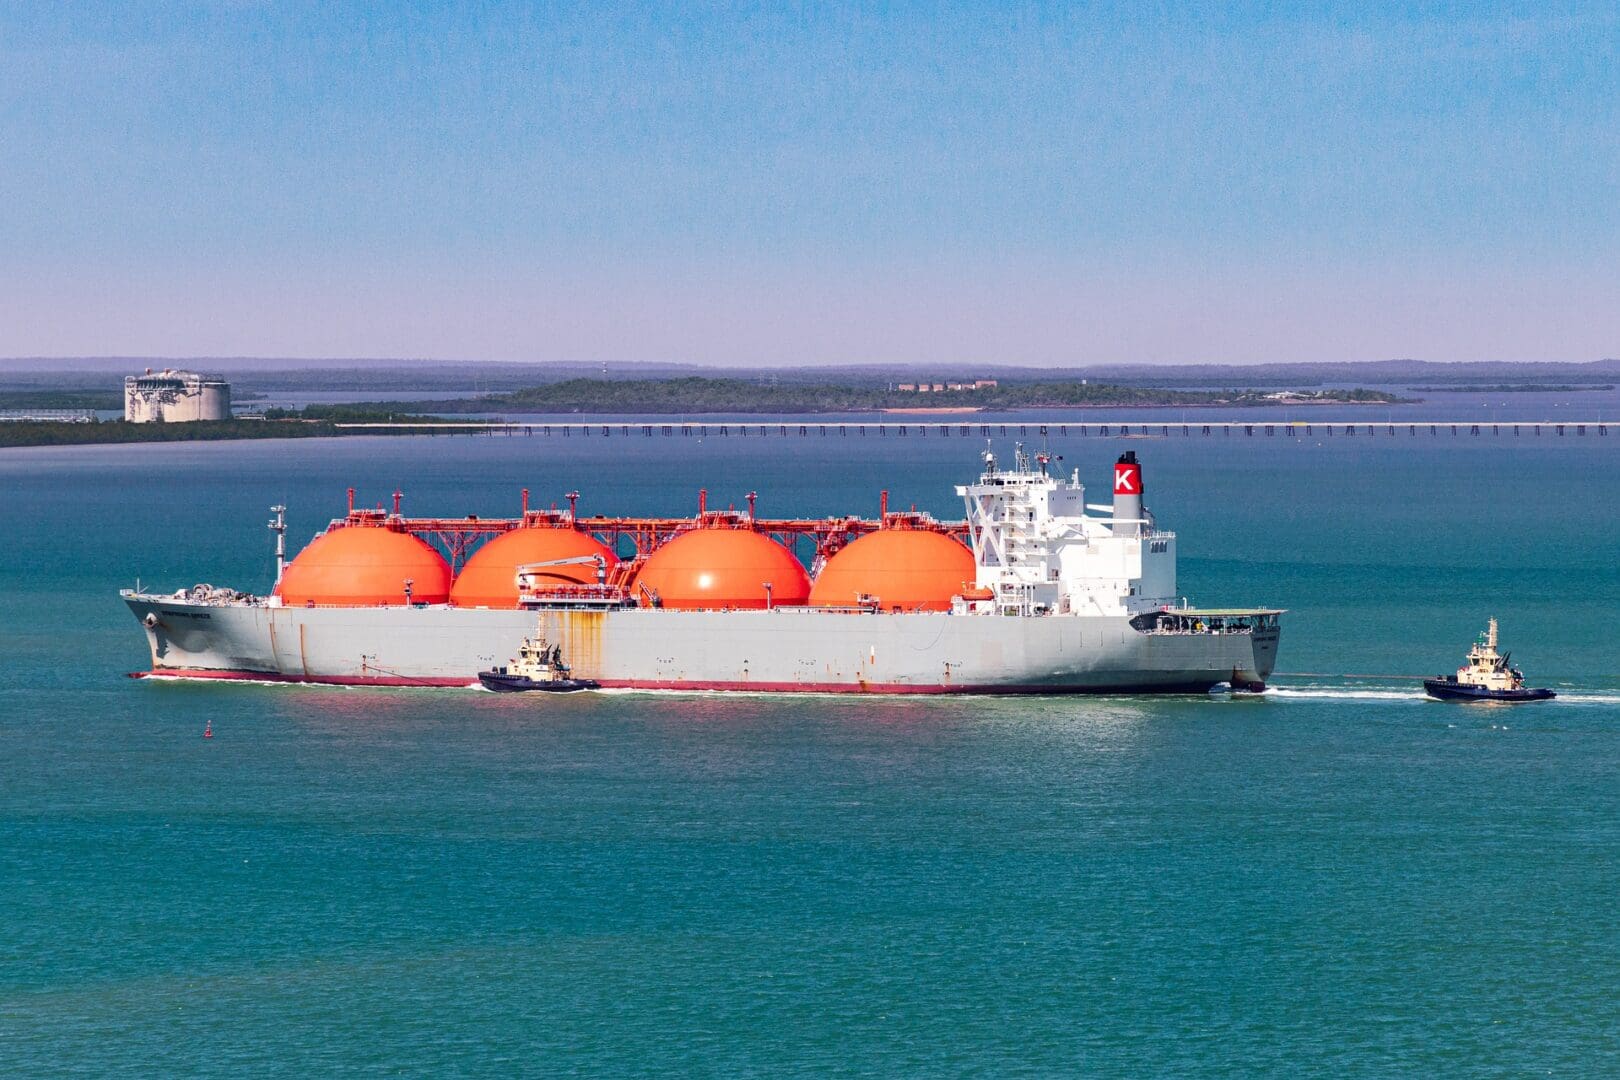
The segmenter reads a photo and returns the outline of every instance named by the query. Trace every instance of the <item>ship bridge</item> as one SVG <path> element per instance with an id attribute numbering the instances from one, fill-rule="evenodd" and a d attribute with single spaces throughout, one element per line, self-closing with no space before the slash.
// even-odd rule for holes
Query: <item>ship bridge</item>
<path id="1" fill-rule="evenodd" d="M 1011 469 L 999 467 L 994 453 L 984 452 L 984 471 L 976 483 L 955 488 L 965 500 L 968 532 L 976 566 L 976 588 L 957 606 L 960 613 L 1134 615 L 1163 608 L 1176 600 L 1175 533 L 1161 530 L 1142 504 L 1142 472 L 1133 452 L 1124 453 L 1115 466 L 1113 505 L 1088 507 L 1077 469 L 1067 478 L 1053 474 L 1051 454 L 1029 454 L 1019 445 Z M 1087 515 L 1087 509 L 1108 511 L 1107 517 Z"/>

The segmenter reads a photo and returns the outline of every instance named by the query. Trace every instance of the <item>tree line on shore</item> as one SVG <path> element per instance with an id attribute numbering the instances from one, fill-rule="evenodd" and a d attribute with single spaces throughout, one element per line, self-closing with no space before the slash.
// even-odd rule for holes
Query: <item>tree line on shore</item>
<path id="1" fill-rule="evenodd" d="M 755 413 L 805 414 L 879 411 L 910 408 L 971 408 L 998 410 L 1041 408 L 1270 405 L 1279 403 L 1275 392 L 1249 389 L 1199 390 L 1089 383 L 1084 381 L 1015 383 L 971 389 L 921 392 L 882 387 L 774 383 L 722 378 L 686 377 L 651 380 L 574 379 L 508 392 L 437 401 L 395 401 L 307 407 L 298 415 L 328 419 L 363 419 L 385 414 L 549 413 L 648 414 Z M 1393 404 L 1406 400 L 1382 391 L 1349 389 L 1289 392 L 1292 400 Z"/>

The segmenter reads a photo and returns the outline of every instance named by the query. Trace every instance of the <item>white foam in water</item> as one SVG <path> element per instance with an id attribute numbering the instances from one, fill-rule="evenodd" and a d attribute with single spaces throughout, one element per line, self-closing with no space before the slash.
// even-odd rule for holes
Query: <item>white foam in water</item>
<path id="1" fill-rule="evenodd" d="M 1422 690 L 1270 685 L 1257 696 L 1270 700 L 1432 701 Z M 605 695 L 642 695 L 728 697 L 800 697 L 812 699 L 865 696 L 855 691 L 833 693 L 803 692 L 628 688 L 601 688 L 590 692 Z M 1588 693 L 1560 689 L 1558 695 L 1550 704 L 1589 706 L 1620 706 L 1620 693 Z M 306 683 L 280 680 L 232 679 L 230 683 L 238 686 L 297 687 L 327 691 L 369 688 L 364 686 Z M 217 685 L 222 681 L 214 678 L 169 674 L 141 673 L 138 678 L 161 682 Z M 489 692 L 480 682 L 474 681 L 457 688 Z M 437 690 L 441 687 L 383 687 L 389 689 Z M 1227 694 L 1211 695 L 1228 701 Z"/>
<path id="2" fill-rule="evenodd" d="M 1416 690 L 1370 689 L 1326 687 L 1300 687 L 1270 686 L 1262 693 L 1266 698 L 1295 699 L 1360 700 L 1392 700 L 1409 701 L 1424 700 L 1426 696 L 1421 689 Z"/>
<path id="3" fill-rule="evenodd" d="M 1431 701 L 1423 690 L 1367 689 L 1311 686 L 1304 687 L 1270 686 L 1262 696 L 1279 699 Z M 1579 691 L 1559 690 L 1557 697 L 1546 704 L 1560 704 L 1586 706 L 1620 706 L 1620 693 L 1586 693 Z"/>
<path id="4" fill-rule="evenodd" d="M 1620 705 L 1620 694 L 1610 693 L 1584 693 L 1577 691 L 1562 691 L 1558 691 L 1558 697 L 1554 699 L 1554 703 L 1560 702 L 1577 705 Z"/>

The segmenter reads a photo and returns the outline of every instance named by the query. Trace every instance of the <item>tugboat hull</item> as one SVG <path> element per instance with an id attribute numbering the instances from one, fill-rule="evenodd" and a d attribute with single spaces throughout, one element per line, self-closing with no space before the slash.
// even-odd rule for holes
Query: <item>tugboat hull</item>
<path id="1" fill-rule="evenodd" d="M 1546 688 L 1528 688 L 1496 690 L 1457 682 L 1453 679 L 1437 678 L 1424 680 L 1424 688 L 1429 696 L 1442 700 L 1467 701 L 1492 701 L 1521 702 L 1547 700 L 1556 697 L 1556 692 Z"/>
<path id="2" fill-rule="evenodd" d="M 534 691 L 557 693 L 573 692 L 600 688 L 600 684 L 592 680 L 567 678 L 543 680 L 534 680 L 525 676 L 508 674 L 494 671 L 482 671 L 477 675 L 484 689 L 505 693 Z"/>

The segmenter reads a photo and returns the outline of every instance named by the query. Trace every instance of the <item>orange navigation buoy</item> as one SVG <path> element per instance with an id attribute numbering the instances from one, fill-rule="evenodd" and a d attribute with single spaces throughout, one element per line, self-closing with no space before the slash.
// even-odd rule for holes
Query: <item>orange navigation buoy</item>
<path id="1" fill-rule="evenodd" d="M 205 725 L 205 730 L 203 734 L 203 738 L 212 738 L 213 736 L 211 722 L 210 718 Z"/>

